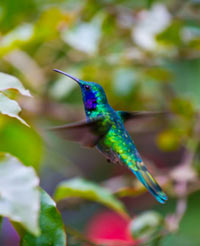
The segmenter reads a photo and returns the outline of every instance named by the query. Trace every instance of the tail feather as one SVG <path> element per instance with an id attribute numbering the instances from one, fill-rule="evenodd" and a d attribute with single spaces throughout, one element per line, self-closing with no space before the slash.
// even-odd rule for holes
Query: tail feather
<path id="1" fill-rule="evenodd" d="M 168 199 L 166 194 L 163 192 L 161 188 L 141 161 L 140 163 L 137 163 L 137 166 L 138 170 L 132 169 L 131 167 L 131 169 L 136 176 L 140 181 L 148 190 L 157 200 L 157 201 L 161 203 L 165 203 L 167 199 Z"/>

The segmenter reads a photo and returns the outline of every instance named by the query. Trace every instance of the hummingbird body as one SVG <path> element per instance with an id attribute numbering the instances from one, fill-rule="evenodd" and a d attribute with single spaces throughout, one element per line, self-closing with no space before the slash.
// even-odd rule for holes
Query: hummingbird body
<path id="1" fill-rule="evenodd" d="M 54 128 L 59 133 L 61 133 L 64 138 L 81 142 L 84 146 L 95 147 L 105 156 L 107 160 L 113 163 L 119 163 L 129 168 L 149 191 L 160 203 L 164 203 L 167 199 L 166 195 L 151 175 L 145 166 L 139 153 L 137 150 L 135 145 L 124 125 L 129 119 L 149 116 L 147 115 L 135 112 L 115 111 L 108 103 L 104 90 L 99 84 L 92 82 L 87 82 L 73 77 L 59 70 L 54 70 L 69 77 L 76 81 L 80 86 L 82 93 L 83 100 L 86 116 L 86 121 Z M 150 113 L 149 115 L 154 115 Z"/>

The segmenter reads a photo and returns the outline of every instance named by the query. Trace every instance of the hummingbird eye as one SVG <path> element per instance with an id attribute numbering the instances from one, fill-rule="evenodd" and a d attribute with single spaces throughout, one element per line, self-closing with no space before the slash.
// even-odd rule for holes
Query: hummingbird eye
<path id="1" fill-rule="evenodd" d="M 84 87 L 86 90 L 90 90 L 90 86 L 89 85 L 85 85 Z"/>

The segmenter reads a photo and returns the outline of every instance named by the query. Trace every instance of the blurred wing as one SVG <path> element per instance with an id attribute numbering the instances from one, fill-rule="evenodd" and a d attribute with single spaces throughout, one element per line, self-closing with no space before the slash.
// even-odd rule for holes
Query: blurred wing
<path id="1" fill-rule="evenodd" d="M 127 120 L 142 119 L 148 118 L 151 117 L 166 115 L 169 113 L 167 112 L 148 112 L 144 111 L 136 112 L 138 111 L 133 112 L 123 111 L 117 111 L 118 115 L 126 122 Z"/>
<path id="2" fill-rule="evenodd" d="M 148 112 L 144 111 L 138 112 L 119 111 L 117 111 L 117 113 L 121 118 L 124 122 L 125 127 L 130 126 L 132 122 L 133 123 L 137 122 L 137 120 L 144 120 L 153 118 L 157 116 L 166 116 L 170 113 L 166 112 Z"/>
<path id="3" fill-rule="evenodd" d="M 73 141 L 78 142 L 87 147 L 94 147 L 97 143 L 101 137 L 102 137 L 106 134 L 110 127 L 109 125 L 107 126 L 102 127 L 102 123 L 103 117 L 98 117 L 100 118 L 94 120 L 88 121 L 83 121 L 71 124 L 56 127 L 49 129 L 60 135 L 64 139 Z"/>

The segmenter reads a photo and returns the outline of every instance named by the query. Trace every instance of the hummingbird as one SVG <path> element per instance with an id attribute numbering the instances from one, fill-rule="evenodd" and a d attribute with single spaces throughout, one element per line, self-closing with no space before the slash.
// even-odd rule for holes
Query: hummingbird
<path id="1" fill-rule="evenodd" d="M 108 102 L 106 95 L 102 86 L 94 82 L 88 82 L 74 77 L 58 69 L 54 69 L 54 71 L 62 74 L 72 79 L 77 82 L 81 89 L 85 112 L 86 116 L 86 120 L 53 128 L 53 130 L 63 137 L 65 139 L 78 142 L 87 147 L 96 147 L 105 157 L 109 162 L 122 164 L 130 169 L 138 179 L 155 198 L 159 203 L 165 203 L 167 199 L 167 195 L 162 190 L 156 181 L 152 176 L 145 165 L 134 143 L 125 127 L 126 123 L 131 119 L 153 116 L 157 112 L 139 112 L 115 111 Z"/>

